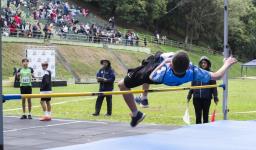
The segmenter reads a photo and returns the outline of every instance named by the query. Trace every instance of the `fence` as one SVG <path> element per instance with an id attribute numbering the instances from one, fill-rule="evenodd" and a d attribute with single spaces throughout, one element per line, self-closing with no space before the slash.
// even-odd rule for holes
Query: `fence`
<path id="1" fill-rule="evenodd" d="M 196 45 L 191 44 L 187 44 L 183 42 L 180 42 L 167 39 L 166 40 L 160 39 L 156 39 L 156 37 L 152 36 L 146 36 L 142 37 L 141 36 L 139 40 L 133 39 L 125 39 L 123 36 L 119 37 L 111 37 L 97 36 L 93 36 L 81 34 L 74 34 L 55 32 L 56 33 L 47 34 L 40 32 L 31 32 L 29 33 L 23 30 L 20 30 L 16 29 L 15 32 L 10 32 L 10 28 L 3 28 L 2 31 L 2 35 L 8 37 L 28 38 L 35 39 L 40 39 L 44 41 L 44 42 L 47 41 L 51 40 L 61 42 L 78 42 L 86 44 L 87 43 L 91 45 L 97 46 L 97 44 L 101 44 L 105 45 L 106 44 L 124 46 L 128 46 L 140 48 L 141 47 L 146 47 L 151 44 L 156 45 L 166 45 L 190 51 L 197 52 L 206 52 L 210 54 L 217 54 L 222 55 L 222 52 L 212 49 L 198 46 Z M 136 51 L 140 51 L 142 50 L 138 50 Z"/>
<path id="2" fill-rule="evenodd" d="M 22 30 L 16 29 L 14 31 L 10 31 L 10 29 L 8 28 L 3 28 L 2 31 L 2 35 L 8 37 L 28 38 L 32 38 L 46 40 L 51 40 L 72 41 L 77 41 L 91 43 L 111 44 L 115 45 L 136 46 L 145 47 L 149 45 L 147 44 L 158 44 L 167 45 L 173 47 L 181 48 L 184 49 L 188 49 L 192 47 L 192 45 L 190 44 L 186 44 L 182 42 L 179 42 L 167 39 L 165 40 L 161 39 L 157 40 L 154 36 L 148 37 L 139 37 L 141 38 L 137 40 L 135 39 L 125 39 L 123 36 L 119 37 L 115 37 L 97 36 L 93 36 L 81 34 L 76 34 L 62 33 L 58 32 L 46 34 L 41 32 L 30 32 Z"/>

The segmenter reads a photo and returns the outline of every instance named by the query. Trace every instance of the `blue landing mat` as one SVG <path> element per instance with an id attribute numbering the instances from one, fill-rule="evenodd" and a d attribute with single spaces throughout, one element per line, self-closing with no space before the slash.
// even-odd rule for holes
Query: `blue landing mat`
<path id="1" fill-rule="evenodd" d="M 124 137 L 104 140 L 91 143 L 76 145 L 51 149 L 52 150 L 101 150 L 105 149 L 118 150 L 256 150 L 256 121 L 216 121 L 218 122 L 208 124 L 187 126 L 179 129 L 166 132 L 159 132 L 150 134 L 135 136 Z"/>

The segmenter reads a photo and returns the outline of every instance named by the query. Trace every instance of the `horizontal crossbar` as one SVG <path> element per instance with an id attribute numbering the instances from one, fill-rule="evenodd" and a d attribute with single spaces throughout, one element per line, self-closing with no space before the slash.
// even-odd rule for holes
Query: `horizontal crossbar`
<path id="1" fill-rule="evenodd" d="M 224 88 L 226 87 L 222 84 L 223 85 L 214 85 L 196 86 L 183 87 L 169 88 L 157 89 L 141 90 L 137 90 L 119 91 L 115 91 L 97 92 L 90 92 L 72 93 L 59 93 L 41 94 L 9 94 L 3 95 L 3 99 L 6 100 L 12 100 L 24 98 L 39 98 L 56 97 L 71 97 L 90 96 L 96 96 L 103 95 L 101 96 L 108 95 L 117 95 L 134 93 L 135 94 L 147 92 L 152 93 L 157 92 L 161 92 L 178 91 L 196 89 L 205 89 L 221 87 Z"/>

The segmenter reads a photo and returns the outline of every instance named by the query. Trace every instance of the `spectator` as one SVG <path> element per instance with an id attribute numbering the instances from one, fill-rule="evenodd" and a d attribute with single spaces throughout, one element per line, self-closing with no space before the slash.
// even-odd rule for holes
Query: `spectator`
<path id="1" fill-rule="evenodd" d="M 82 12 L 83 16 L 86 17 L 88 16 L 89 12 L 89 10 L 84 8 L 83 7 Z"/>
<path id="2" fill-rule="evenodd" d="M 214 98 L 214 102 L 215 102 L 217 106 L 218 101 L 218 97 L 217 88 L 213 88 L 209 89 L 202 89 L 190 90 L 187 97 L 187 99 L 189 102 L 193 94 L 193 102 L 195 110 L 196 118 L 196 124 L 201 124 L 202 122 L 202 114 L 203 116 L 203 123 L 207 123 L 209 122 L 208 119 L 209 111 L 212 97 Z M 199 63 L 199 67 L 205 70 L 210 71 L 211 67 L 211 63 L 209 59 L 207 57 L 203 56 L 200 60 Z M 196 86 L 209 85 L 216 84 L 216 81 L 214 80 L 210 80 L 209 82 L 205 83 L 197 81 L 193 81 L 191 84 L 193 85 L 191 86 Z"/>
<path id="3" fill-rule="evenodd" d="M 17 14 L 13 17 L 15 22 L 18 28 L 19 27 L 20 27 L 22 22 L 21 17 L 20 19 L 21 13 L 20 13 L 18 14 Z"/>
<path id="4" fill-rule="evenodd" d="M 147 47 L 147 40 L 145 36 L 144 39 L 144 46 Z"/>
<path id="5" fill-rule="evenodd" d="M 162 44 L 164 44 L 165 46 L 167 38 L 166 36 L 162 36 Z"/>
<path id="6" fill-rule="evenodd" d="M 139 40 L 140 40 L 138 35 L 137 33 L 135 37 L 136 45 L 137 46 L 139 46 Z"/>
<path id="7" fill-rule="evenodd" d="M 13 21 L 9 26 L 10 32 L 10 36 L 16 36 L 17 34 L 17 26 L 15 21 Z"/>
<path id="8" fill-rule="evenodd" d="M 114 87 L 115 75 L 114 71 L 112 70 L 110 61 L 108 60 L 101 60 L 100 63 L 102 66 L 102 68 L 98 71 L 97 76 L 97 80 L 100 84 L 100 86 L 99 91 L 101 92 L 108 91 L 112 91 Z M 96 101 L 95 111 L 96 112 L 91 115 L 96 116 L 98 116 L 100 113 L 101 108 L 102 104 L 103 101 L 106 96 L 107 106 L 107 114 L 106 112 L 105 116 L 111 116 L 112 114 L 112 95 L 105 96 L 99 95 Z"/>
<path id="9" fill-rule="evenodd" d="M 5 18 L 0 17 L 0 27 L 3 28 L 5 23 L 3 22 L 5 22 L 4 19 Z"/>
<path id="10" fill-rule="evenodd" d="M 115 24 L 115 20 L 113 15 L 112 17 L 109 18 L 109 23 L 112 29 L 114 29 Z"/>
<path id="11" fill-rule="evenodd" d="M 24 32 L 25 36 L 30 37 L 31 37 L 32 34 L 31 29 L 31 24 L 28 22 L 27 21 L 24 28 Z"/>

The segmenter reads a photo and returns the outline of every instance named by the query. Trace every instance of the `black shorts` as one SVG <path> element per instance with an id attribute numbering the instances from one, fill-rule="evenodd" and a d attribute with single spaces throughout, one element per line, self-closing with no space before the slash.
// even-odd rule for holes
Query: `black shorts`
<path id="1" fill-rule="evenodd" d="M 47 102 L 51 101 L 51 97 L 44 97 L 40 99 L 42 100 L 40 101 L 44 101 Z M 53 92 L 50 91 L 40 91 L 40 94 L 49 94 Z"/>
<path id="2" fill-rule="evenodd" d="M 20 93 L 23 94 L 32 94 L 32 87 L 30 86 L 21 86 L 20 89 Z"/>
<path id="3" fill-rule="evenodd" d="M 50 96 L 49 98 L 41 98 L 41 102 L 42 101 L 48 102 L 52 100 L 51 99 Z"/>
<path id="4" fill-rule="evenodd" d="M 154 82 L 149 79 L 149 76 L 144 76 L 138 73 L 138 74 L 129 75 L 129 72 L 128 74 L 124 79 L 124 85 L 128 88 L 133 88 L 137 87 L 146 83 L 149 84 L 161 84 L 159 83 Z"/>
<path id="5" fill-rule="evenodd" d="M 160 55 L 158 56 L 149 56 L 145 61 L 144 59 L 141 65 L 135 68 L 131 69 L 128 70 L 128 74 L 127 75 L 124 79 L 124 83 L 127 88 L 133 88 L 145 84 L 143 83 L 152 84 L 159 84 L 161 83 L 157 83 L 150 80 L 149 77 L 150 75 L 153 71 L 161 62 L 160 60 L 159 62 Z"/>

